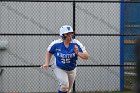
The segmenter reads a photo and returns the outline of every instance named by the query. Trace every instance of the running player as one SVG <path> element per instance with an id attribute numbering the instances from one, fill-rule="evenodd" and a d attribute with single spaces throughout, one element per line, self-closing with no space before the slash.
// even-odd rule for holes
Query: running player
<path id="1" fill-rule="evenodd" d="M 42 68 L 47 70 L 50 62 L 51 56 L 54 55 L 55 57 L 55 65 L 54 72 L 57 78 L 60 83 L 60 88 L 58 92 L 59 93 L 70 93 L 75 79 L 76 73 L 76 65 L 77 67 L 76 61 L 78 58 L 79 57 L 82 59 L 87 60 L 89 56 L 88 52 L 84 49 L 86 48 L 78 41 L 79 40 L 73 39 L 74 35 L 72 27 L 68 25 L 65 25 L 60 28 L 60 33 L 59 33 L 62 38 L 54 41 L 50 44 L 47 50 L 46 54 L 45 63 L 42 67 Z"/>

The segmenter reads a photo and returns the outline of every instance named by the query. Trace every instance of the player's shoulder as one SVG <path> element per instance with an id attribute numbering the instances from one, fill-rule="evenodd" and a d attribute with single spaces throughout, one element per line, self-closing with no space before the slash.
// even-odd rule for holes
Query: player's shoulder
<path id="1" fill-rule="evenodd" d="M 51 44 L 63 43 L 61 42 L 63 42 L 62 39 L 56 39 L 58 40 L 53 40 Z"/>
<path id="2" fill-rule="evenodd" d="M 73 43 L 75 43 L 80 44 L 81 42 L 79 40 L 75 39 L 73 39 Z"/>
<path id="3" fill-rule="evenodd" d="M 75 39 L 73 39 L 73 43 L 75 43 L 81 47 L 83 47 L 83 45 L 79 40 Z"/>

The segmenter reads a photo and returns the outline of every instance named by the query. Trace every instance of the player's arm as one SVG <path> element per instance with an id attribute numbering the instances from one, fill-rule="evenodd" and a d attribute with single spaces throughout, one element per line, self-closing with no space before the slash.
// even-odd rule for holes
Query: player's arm
<path id="1" fill-rule="evenodd" d="M 49 52 L 49 51 L 46 52 L 45 63 L 47 65 L 49 65 L 52 54 L 50 53 Z"/>
<path id="2" fill-rule="evenodd" d="M 45 61 L 45 65 L 48 67 L 50 63 L 50 60 L 52 55 L 51 52 L 50 54 L 48 50 L 46 53 Z"/>
<path id="3" fill-rule="evenodd" d="M 86 51 L 82 52 L 78 52 L 77 54 L 81 59 L 88 60 L 89 56 L 88 52 Z"/>
<path id="4" fill-rule="evenodd" d="M 54 52 L 55 48 L 55 45 L 54 47 L 55 42 L 52 42 L 47 49 L 45 57 L 45 64 L 41 67 L 44 68 L 46 71 L 48 69 L 50 62 L 51 56 L 54 54 L 55 50 Z"/>
<path id="5" fill-rule="evenodd" d="M 43 66 L 43 69 L 47 70 L 49 66 L 51 57 L 52 55 L 53 54 L 49 53 L 49 51 L 47 51 L 45 57 L 45 64 L 43 64 L 42 68 Z"/>
<path id="6" fill-rule="evenodd" d="M 78 56 L 82 59 L 84 60 L 88 60 L 89 56 L 88 52 L 85 50 L 83 52 L 79 52 L 78 46 L 76 44 L 74 47 L 74 50 L 77 56 Z"/>

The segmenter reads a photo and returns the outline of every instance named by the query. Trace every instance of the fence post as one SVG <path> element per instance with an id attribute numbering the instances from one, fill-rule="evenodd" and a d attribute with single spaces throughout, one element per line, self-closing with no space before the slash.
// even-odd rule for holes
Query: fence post
<path id="1" fill-rule="evenodd" d="M 75 0 L 73 2 L 73 25 L 74 37 L 75 39 L 75 14 L 76 10 L 75 6 L 76 6 Z M 75 93 L 75 82 L 74 80 L 73 87 L 73 93 Z"/>

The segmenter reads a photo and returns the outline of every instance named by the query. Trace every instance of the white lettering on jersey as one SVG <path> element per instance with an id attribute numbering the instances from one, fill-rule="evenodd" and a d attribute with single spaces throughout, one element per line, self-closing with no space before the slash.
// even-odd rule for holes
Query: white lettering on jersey
<path id="1" fill-rule="evenodd" d="M 67 54 L 57 53 L 57 56 L 63 58 L 67 58 L 67 59 L 75 57 L 75 53 L 69 54 Z"/>

